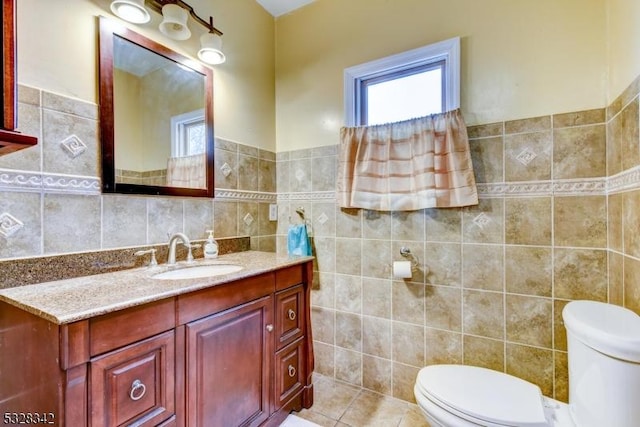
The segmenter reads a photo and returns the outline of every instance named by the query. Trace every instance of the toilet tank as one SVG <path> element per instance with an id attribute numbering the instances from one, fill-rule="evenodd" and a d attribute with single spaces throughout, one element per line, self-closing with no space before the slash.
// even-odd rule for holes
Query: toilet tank
<path id="1" fill-rule="evenodd" d="M 594 301 L 572 301 L 565 306 L 562 315 L 567 332 L 569 379 L 569 408 L 575 424 L 581 427 L 600 427 L 604 426 L 627 427 L 640 427 L 640 317 L 632 311 L 622 307 Z"/>

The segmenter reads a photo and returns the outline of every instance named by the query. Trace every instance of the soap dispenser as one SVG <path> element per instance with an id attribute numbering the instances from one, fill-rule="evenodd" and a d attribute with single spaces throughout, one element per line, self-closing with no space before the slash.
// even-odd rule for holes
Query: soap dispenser
<path id="1" fill-rule="evenodd" d="M 213 230 L 205 230 L 209 235 L 204 246 L 204 258 L 210 259 L 218 257 L 218 246 L 217 242 L 213 239 Z"/>

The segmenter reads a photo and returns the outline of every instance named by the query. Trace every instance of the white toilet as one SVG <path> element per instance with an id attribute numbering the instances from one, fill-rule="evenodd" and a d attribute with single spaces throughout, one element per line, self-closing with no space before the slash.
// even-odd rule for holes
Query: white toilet
<path id="1" fill-rule="evenodd" d="M 640 316 L 623 307 L 592 301 L 572 301 L 565 306 L 562 315 L 567 332 L 569 376 L 569 405 L 544 396 L 538 386 L 507 374 L 479 367 L 459 365 L 433 365 L 421 369 L 417 377 L 414 391 L 417 403 L 432 427 L 464 427 L 477 426 L 500 427 L 640 427 Z"/>

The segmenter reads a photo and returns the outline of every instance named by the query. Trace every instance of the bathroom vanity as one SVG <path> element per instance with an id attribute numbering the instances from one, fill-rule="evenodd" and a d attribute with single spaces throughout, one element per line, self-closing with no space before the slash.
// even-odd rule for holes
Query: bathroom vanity
<path id="1" fill-rule="evenodd" d="M 0 413 L 5 424 L 43 424 L 63 426 L 246 426 L 278 426 L 291 410 L 311 407 L 313 400 L 313 354 L 310 321 L 310 291 L 312 280 L 312 257 L 289 258 L 271 253 L 249 251 L 221 256 L 215 263 L 242 265 L 242 270 L 219 276 L 168 280 L 155 278 L 166 267 L 144 268 L 8 289 L 0 291 Z"/>

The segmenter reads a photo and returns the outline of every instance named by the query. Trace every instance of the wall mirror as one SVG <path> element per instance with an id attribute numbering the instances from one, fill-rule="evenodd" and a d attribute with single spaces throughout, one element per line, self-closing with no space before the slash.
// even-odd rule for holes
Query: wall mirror
<path id="1" fill-rule="evenodd" d="M 99 74 L 100 136 L 102 155 L 102 190 L 106 193 L 120 193 L 212 197 L 214 193 L 213 171 L 214 147 L 213 114 L 213 79 L 212 70 L 109 19 L 99 17 Z"/>

